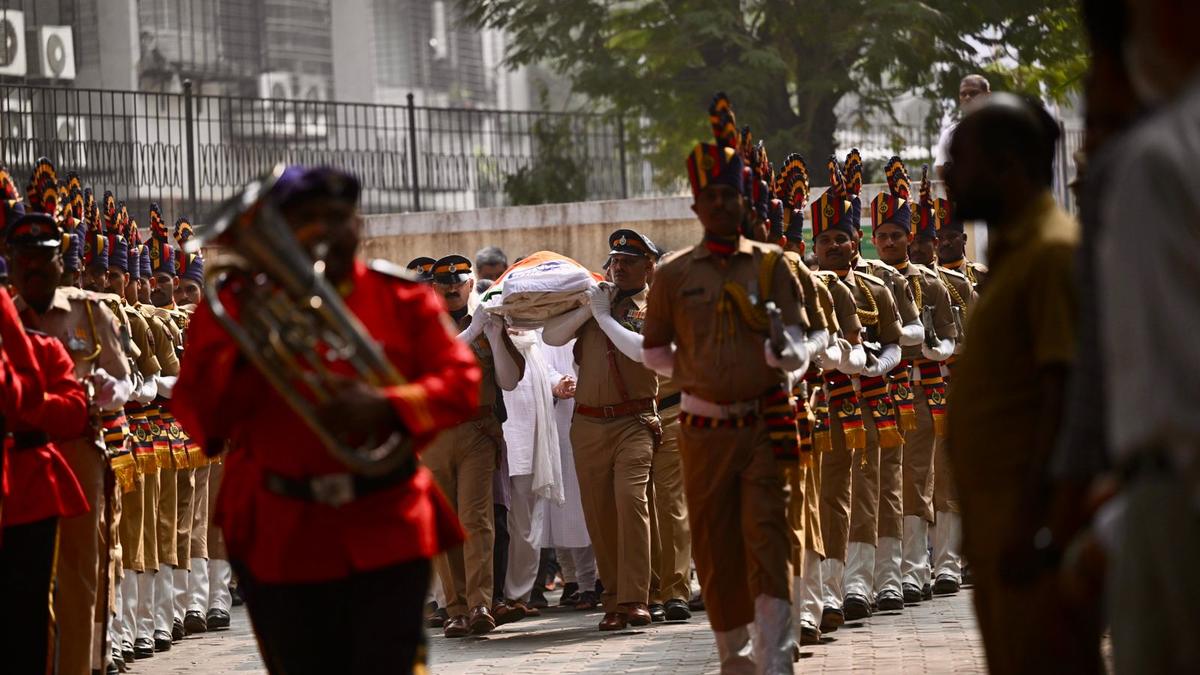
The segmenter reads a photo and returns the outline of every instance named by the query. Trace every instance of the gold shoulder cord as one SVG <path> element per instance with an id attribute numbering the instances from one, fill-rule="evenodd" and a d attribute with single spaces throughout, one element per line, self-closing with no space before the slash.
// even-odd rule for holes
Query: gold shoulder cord
<path id="1" fill-rule="evenodd" d="M 943 271 L 939 269 L 938 274 L 945 287 L 949 290 L 953 303 L 958 306 L 965 308 L 966 304 L 960 294 L 958 293 L 953 284 Z"/>
<path id="2" fill-rule="evenodd" d="M 964 259 L 963 271 L 968 279 L 972 286 L 976 286 L 978 282 L 976 277 L 969 262 Z"/>
<path id="3" fill-rule="evenodd" d="M 89 325 L 93 340 L 96 346 L 94 352 L 85 357 L 80 357 L 85 361 L 91 361 L 96 359 L 102 353 L 102 345 L 97 333 L 91 301 L 85 301 L 84 303 Z"/>
<path id="4" fill-rule="evenodd" d="M 904 275 L 906 280 L 909 279 L 915 279 L 914 283 L 911 284 L 914 291 L 914 299 L 918 309 L 919 310 L 923 308 L 923 294 L 921 280 L 923 275 L 918 274 L 916 277 L 909 277 L 908 275 Z"/>
<path id="5" fill-rule="evenodd" d="M 856 312 L 860 320 L 863 325 L 877 325 L 879 322 L 879 313 L 877 304 L 869 287 L 862 279 L 855 275 L 855 281 L 858 287 L 862 290 L 871 306 L 871 310 L 865 310 L 858 307 L 856 301 Z M 822 275 L 822 278 L 827 288 L 835 277 Z"/>

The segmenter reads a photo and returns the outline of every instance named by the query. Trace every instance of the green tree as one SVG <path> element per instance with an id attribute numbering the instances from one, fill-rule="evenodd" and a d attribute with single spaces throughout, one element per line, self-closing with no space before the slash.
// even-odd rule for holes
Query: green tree
<path id="1" fill-rule="evenodd" d="M 504 183 L 504 189 L 511 205 L 528 205 L 584 201 L 587 197 L 587 173 L 585 163 L 577 157 L 570 116 L 556 117 L 545 116 L 537 119 L 531 127 L 534 155 L 532 163 L 507 176 Z"/>
<path id="2" fill-rule="evenodd" d="M 1075 3 L 1015 0 L 677 0 L 459 0 L 467 21 L 508 32 L 507 60 L 513 66 L 543 63 L 570 78 L 575 91 L 600 104 L 649 121 L 647 125 L 630 133 L 630 143 L 649 152 L 651 161 L 671 179 L 679 174 L 682 160 L 692 143 L 707 135 L 705 109 L 713 91 L 724 90 L 731 96 L 740 124 L 750 124 L 758 138 L 766 138 L 775 156 L 797 149 L 814 161 L 830 154 L 837 122 L 835 106 L 846 93 L 857 93 L 863 110 L 888 110 L 888 103 L 898 92 L 915 90 L 936 103 L 936 115 L 954 104 L 959 80 L 969 72 L 986 71 L 995 88 L 1034 92 L 1060 100 L 1079 88 L 1085 64 L 1082 30 Z"/>

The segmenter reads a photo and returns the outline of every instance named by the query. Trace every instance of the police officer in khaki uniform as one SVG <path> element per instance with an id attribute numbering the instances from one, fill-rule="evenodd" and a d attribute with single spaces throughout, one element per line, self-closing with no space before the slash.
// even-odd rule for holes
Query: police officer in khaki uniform
<path id="1" fill-rule="evenodd" d="M 670 375 L 682 390 L 680 447 L 697 570 L 723 670 L 755 669 L 764 673 L 791 673 L 793 654 L 791 616 L 791 536 L 788 518 L 788 485 L 777 453 L 795 452 L 798 440 L 785 373 L 808 367 L 803 332 L 807 326 L 800 286 L 777 246 L 750 241 L 743 235 L 748 216 L 736 123 L 727 97 L 718 93 L 709 109 L 716 144 L 698 144 L 687 161 L 695 211 L 706 232 L 701 243 L 674 255 L 655 273 L 644 331 L 644 362 L 661 374 Z M 751 655 L 749 623 L 756 623 L 756 637 Z M 775 321 L 766 303 L 778 310 Z"/>
<path id="2" fill-rule="evenodd" d="M 931 570 L 933 595 L 957 594 L 962 580 L 962 534 L 957 491 L 944 437 L 936 441 L 933 463 L 933 494 L 934 526 L 930 537 L 932 548 Z M 958 334 L 955 344 L 955 354 L 961 352 L 965 343 L 965 329 L 967 313 L 978 297 L 974 285 L 962 272 L 938 266 L 937 251 L 941 250 L 941 231 L 955 231 L 949 220 L 953 219 L 954 205 L 949 199 L 934 198 L 930 201 L 929 214 L 934 222 L 930 235 L 916 237 L 910 248 L 910 257 L 912 261 L 935 269 L 949 294 Z M 955 355 L 951 355 L 943 364 L 942 371 L 948 383 Z"/>
<path id="3" fill-rule="evenodd" d="M 483 370 L 479 405 L 474 418 L 443 432 L 422 454 L 422 460 L 454 508 L 467 535 L 466 543 L 434 559 L 434 564 L 444 590 L 449 618 L 443 627 L 445 637 L 463 637 L 469 634 L 484 634 L 494 629 L 498 622 L 492 611 L 494 525 L 492 475 L 504 446 L 502 430 L 496 407 L 500 400 L 497 386 L 511 392 L 524 374 L 524 359 L 509 338 L 501 319 L 481 308 L 471 315 L 467 306 L 474 282 L 470 259 L 460 255 L 450 255 L 437 260 L 432 269 L 433 288 L 444 297 L 452 320 L 461 332 L 458 337 L 471 346 Z M 497 612 L 503 606 L 497 598 Z"/>
<path id="4" fill-rule="evenodd" d="M 73 287 L 55 287 L 64 276 L 61 248 L 53 248 L 37 258 L 14 256 L 9 278 L 20 296 L 16 303 L 26 326 L 61 339 L 75 361 L 75 377 L 93 387 L 92 407 L 99 411 L 120 411 L 135 389 L 116 316 L 95 295 Z M 58 577 L 54 611 L 58 624 L 60 649 L 59 672 L 88 675 L 93 669 L 93 656 L 103 654 L 97 647 L 104 641 L 97 618 L 107 613 L 107 598 L 100 597 L 107 550 L 102 550 L 101 529 L 110 525 L 103 517 L 112 508 L 106 506 L 106 486 L 109 469 L 106 449 L 99 434 L 90 432 L 82 438 L 58 444 L 92 508 L 83 515 L 62 520 L 59 535 Z M 43 158 L 36 167 L 33 185 L 30 208 L 52 214 L 55 204 L 45 197 L 34 203 L 33 195 L 57 194 L 53 165 Z M 107 270 L 103 238 L 91 236 L 84 246 L 85 260 L 102 280 Z"/>
<path id="5" fill-rule="evenodd" d="M 988 275 L 988 267 L 966 257 L 966 246 L 969 238 L 965 231 L 965 222 L 955 215 L 952 206 L 946 213 L 946 217 L 942 220 L 937 247 L 938 264 L 945 269 L 958 272 L 967 278 L 976 291 L 980 290 Z M 951 204 L 950 200 L 940 200 L 941 205 Z"/>
<path id="6" fill-rule="evenodd" d="M 618 230 L 610 235 L 609 275 L 613 282 L 593 286 L 588 292 L 589 305 L 548 321 L 543 333 L 545 343 L 557 346 L 576 338 L 574 350 L 579 369 L 571 438 L 580 485 L 582 505 L 604 589 L 601 597 L 606 612 L 598 628 L 605 631 L 645 625 L 652 621 L 648 608 L 650 577 L 650 520 L 647 494 L 653 455 L 663 433 L 656 407 L 657 375 L 642 364 L 640 331 L 646 315 L 648 282 L 659 252 L 651 241 L 633 230 Z"/>
<path id="7" fill-rule="evenodd" d="M 820 268 L 835 275 L 821 274 L 833 290 L 838 283 L 851 294 L 856 321 L 851 319 L 844 293 L 832 293 L 836 302 L 840 295 L 842 305 L 836 308 L 847 344 L 839 364 L 828 363 L 823 374 L 828 411 L 829 452 L 822 456 L 821 475 L 822 506 L 821 515 L 826 557 L 822 564 L 824 605 L 820 629 L 824 632 L 835 630 L 845 621 L 870 617 L 877 525 L 881 445 L 898 446 L 898 434 L 886 389 L 886 375 L 899 364 L 901 328 L 895 300 L 887 284 L 856 265 L 857 195 L 851 195 L 836 159 L 828 159 L 831 187 L 812 205 L 814 248 Z M 858 336 L 844 326 L 862 325 Z"/>
<path id="8" fill-rule="evenodd" d="M 925 239 L 933 237 L 930 185 L 926 173 L 922 183 L 923 201 L 911 199 L 911 182 L 900 157 L 892 157 L 885 168 L 889 189 L 872 201 L 872 239 L 883 261 L 898 270 L 908 282 L 908 287 L 922 315 L 924 338 L 921 344 L 903 347 L 901 365 L 893 375 L 901 426 L 905 433 L 904 446 L 887 451 L 881 459 L 879 529 L 875 573 L 875 601 L 881 611 L 902 610 L 907 603 L 920 602 L 930 588 L 927 548 L 928 523 L 932 522 L 933 463 L 935 444 L 944 434 L 944 384 L 939 363 L 952 355 L 957 331 L 948 291 L 932 269 L 910 262 L 907 254 L 915 236 Z M 911 407 L 907 404 L 907 393 L 911 391 Z"/>
<path id="9" fill-rule="evenodd" d="M 668 378 L 660 378 L 657 406 L 662 425 L 662 440 L 654 450 L 651 469 L 650 521 L 651 525 L 651 556 L 650 611 L 654 620 L 685 621 L 691 618 L 689 603 L 692 592 L 690 581 L 691 567 L 691 536 L 683 484 L 683 472 L 678 443 L 681 390 Z"/>

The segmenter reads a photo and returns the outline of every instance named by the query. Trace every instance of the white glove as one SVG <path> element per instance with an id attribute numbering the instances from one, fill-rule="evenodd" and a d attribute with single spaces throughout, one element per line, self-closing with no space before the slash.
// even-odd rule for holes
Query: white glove
<path id="1" fill-rule="evenodd" d="M 866 366 L 867 360 L 867 356 L 862 343 L 850 346 L 847 342 L 847 348 L 843 348 L 843 359 L 837 369 L 848 375 L 856 375 L 861 373 Z"/>
<path id="2" fill-rule="evenodd" d="M 869 377 L 879 377 L 884 375 L 894 369 L 899 364 L 901 356 L 901 350 L 899 345 L 895 344 L 888 344 L 883 349 L 882 353 L 875 362 L 865 367 L 860 374 Z"/>
<path id="3" fill-rule="evenodd" d="M 156 376 L 158 395 L 164 398 L 171 398 L 173 392 L 173 388 L 179 376 Z"/>
<path id="4" fill-rule="evenodd" d="M 115 378 L 102 369 L 96 369 L 90 376 L 95 394 L 93 400 L 96 407 L 102 410 L 117 410 L 129 401 L 134 389 L 132 381 L 128 377 L 120 379 Z"/>
<path id="5" fill-rule="evenodd" d="M 951 339 L 939 339 L 936 347 L 931 347 L 927 344 L 923 342 L 921 347 L 923 356 L 927 359 L 933 361 L 944 361 L 954 354 L 955 348 L 955 341 Z"/>
<path id="6" fill-rule="evenodd" d="M 823 349 L 813 353 L 812 358 L 813 362 L 822 370 L 835 369 L 839 369 L 844 356 L 844 349 L 849 350 L 851 345 L 842 338 L 832 337 Z"/>
<path id="7" fill-rule="evenodd" d="M 673 373 L 674 358 L 676 349 L 674 343 L 649 349 L 643 349 L 643 363 L 652 370 L 665 377 L 671 377 Z"/>
<path id="8" fill-rule="evenodd" d="M 141 386 L 137 387 L 131 398 L 138 403 L 145 404 L 152 402 L 156 397 L 158 389 L 156 377 L 152 376 L 144 380 Z"/>
<path id="9" fill-rule="evenodd" d="M 900 342 L 900 346 L 914 346 L 922 343 L 925 335 L 923 326 L 918 320 L 912 323 L 902 326 Z"/>
<path id="10" fill-rule="evenodd" d="M 463 342 L 469 344 L 473 342 L 483 333 L 485 326 L 489 319 L 489 313 L 481 309 L 477 309 L 472 316 L 471 322 L 468 327 L 458 334 L 458 339 Z"/>
<path id="11" fill-rule="evenodd" d="M 598 319 L 602 316 L 611 316 L 612 296 L 615 287 L 605 283 L 590 286 L 584 293 L 588 299 L 593 317 Z"/>
<path id="12" fill-rule="evenodd" d="M 764 357 L 768 365 L 788 372 L 807 368 L 809 359 L 803 334 L 799 326 L 784 326 L 785 345 L 782 354 L 776 355 L 768 339 L 764 340 Z"/>
<path id="13" fill-rule="evenodd" d="M 809 331 L 805 336 L 804 344 L 806 352 L 810 357 L 810 359 L 814 359 L 825 352 L 830 342 L 830 335 L 828 331 L 823 329 Z"/>

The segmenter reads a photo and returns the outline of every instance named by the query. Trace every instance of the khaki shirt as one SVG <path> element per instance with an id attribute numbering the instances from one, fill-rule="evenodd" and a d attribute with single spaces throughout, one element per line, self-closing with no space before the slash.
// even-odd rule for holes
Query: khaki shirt
<path id="1" fill-rule="evenodd" d="M 920 320 L 920 310 L 917 306 L 914 295 L 904 275 L 895 268 L 879 260 L 871 259 L 866 259 L 860 256 L 856 259 L 855 268 L 858 272 L 867 274 L 876 277 L 885 283 L 891 291 L 902 325 L 909 325 Z"/>
<path id="2" fill-rule="evenodd" d="M 657 376 L 653 371 L 626 356 L 611 343 L 595 319 L 588 319 L 576 333 L 577 340 L 574 347 L 574 357 L 579 366 L 579 375 L 574 399 L 584 406 L 599 407 L 648 398 L 656 398 L 658 394 Z M 644 289 L 633 295 L 612 301 L 611 315 L 625 328 L 641 333 L 646 319 L 648 290 Z M 622 396 L 617 376 L 613 371 L 609 356 L 611 350 L 617 371 L 626 391 L 626 396 Z"/>
<path id="3" fill-rule="evenodd" d="M 57 289 L 49 308 L 42 316 L 31 311 L 19 297 L 16 303 L 27 326 L 58 338 L 66 347 L 75 365 L 74 375 L 82 381 L 98 367 L 116 379 L 130 378 L 130 367 L 122 345 L 121 328 L 116 316 L 97 295 L 74 287 L 64 286 Z"/>
<path id="4" fill-rule="evenodd" d="M 974 288 L 978 292 L 987 277 L 989 271 L 988 267 L 979 263 L 964 258 L 954 262 L 941 265 L 942 268 L 963 274 Z"/>
<path id="5" fill-rule="evenodd" d="M 494 357 L 490 343 L 486 336 L 480 335 L 470 346 L 478 361 L 482 372 L 480 387 L 479 402 L 479 407 L 490 407 L 496 405 L 496 394 L 497 386 L 496 382 Z M 460 332 L 471 325 L 471 315 L 467 314 L 457 323 L 457 327 Z M 484 311 L 480 309 L 476 311 Z"/>
<path id="6" fill-rule="evenodd" d="M 832 305 L 832 325 L 836 326 L 837 332 L 843 339 L 854 340 L 861 332 L 863 327 L 858 314 L 858 309 L 851 291 L 838 277 L 836 273 L 831 271 L 819 271 L 813 276 L 822 282 L 818 287 L 823 294 L 828 297 Z M 827 317 L 828 323 L 831 317 Z"/>
<path id="7" fill-rule="evenodd" d="M 793 251 L 785 251 L 784 255 L 788 259 L 791 271 L 797 276 L 803 297 L 803 304 L 809 323 L 808 330 L 828 330 L 833 333 L 837 328 L 832 329 L 828 326 L 824 312 L 820 304 L 820 296 L 811 270 L 805 265 L 801 256 Z"/>
<path id="8" fill-rule="evenodd" d="M 145 305 L 139 305 L 138 309 L 147 320 L 153 338 L 155 355 L 159 362 L 161 375 L 167 377 L 179 375 L 180 364 L 176 349 L 182 339 L 182 335 L 172 320 L 170 313 L 165 310 Z"/>
<path id="9" fill-rule="evenodd" d="M 863 326 L 862 341 L 867 342 L 877 342 L 882 346 L 899 343 L 901 335 L 901 319 L 890 286 L 877 277 L 852 269 L 838 280 L 850 291 L 855 303 L 857 316 Z"/>
<path id="10" fill-rule="evenodd" d="M 768 251 L 780 251 L 777 246 L 755 242 L 742 237 L 736 251 L 727 259 L 713 254 L 702 244 L 674 254 L 658 269 L 649 296 L 649 308 L 643 332 L 646 349 L 676 344 L 673 379 L 684 392 L 712 402 L 727 403 L 757 399 L 782 382 L 783 374 L 766 363 L 764 352 L 765 333 L 750 329 L 735 308 L 732 313 L 718 311 L 725 283 L 730 282 L 740 285 L 753 297 L 759 294 L 758 282 L 762 258 Z M 809 327 L 798 280 L 781 258 L 773 271 L 771 297 L 781 311 L 784 324 Z"/>
<path id="11" fill-rule="evenodd" d="M 937 272 L 943 284 L 949 292 L 952 306 L 956 309 L 956 314 L 958 333 L 958 340 L 961 345 L 965 340 L 965 323 L 970 310 L 978 296 L 975 287 L 967 277 L 961 273 L 956 271 L 938 267 Z"/>
<path id="12" fill-rule="evenodd" d="M 915 300 L 920 299 L 915 303 L 922 312 L 927 308 L 933 308 L 934 332 L 939 339 L 953 339 L 958 336 L 949 292 L 936 273 L 926 266 L 908 262 L 900 272 L 906 278 Z M 923 358 L 921 344 L 902 347 L 902 358 L 907 360 Z"/>
<path id="13" fill-rule="evenodd" d="M 122 309 L 126 316 L 131 329 L 132 340 L 137 347 L 139 353 L 134 362 L 140 373 L 147 378 L 159 374 L 161 370 L 161 365 L 157 357 L 157 344 L 156 339 L 147 320 L 134 305 L 123 304 Z"/>
<path id="14" fill-rule="evenodd" d="M 1024 216 L 992 237 L 990 258 L 993 262 L 986 292 L 980 294 L 972 309 L 968 327 L 971 339 L 956 362 L 949 397 L 949 441 L 957 479 L 963 491 L 1012 491 L 1023 483 L 1031 472 L 1031 436 L 1042 406 L 1039 373 L 1047 367 L 1071 365 L 1075 357 L 1077 292 L 1074 280 L 1075 251 L 1079 240 L 1079 224 L 1057 207 L 1048 192 L 1025 211 Z"/>

